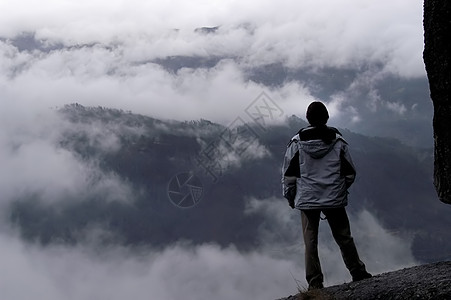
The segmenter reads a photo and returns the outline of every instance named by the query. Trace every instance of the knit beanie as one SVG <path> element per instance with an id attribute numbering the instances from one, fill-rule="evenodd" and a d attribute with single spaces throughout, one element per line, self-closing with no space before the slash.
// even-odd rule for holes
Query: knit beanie
<path id="1" fill-rule="evenodd" d="M 310 104 L 307 109 L 306 116 L 307 119 L 311 126 L 319 126 L 324 125 L 328 122 L 329 115 L 326 107 L 322 102 L 316 101 Z"/>

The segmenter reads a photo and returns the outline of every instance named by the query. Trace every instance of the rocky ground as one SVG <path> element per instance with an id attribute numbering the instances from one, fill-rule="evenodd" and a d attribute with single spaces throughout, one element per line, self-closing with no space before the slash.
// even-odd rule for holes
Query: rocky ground
<path id="1" fill-rule="evenodd" d="M 321 290 L 306 292 L 280 299 L 281 300 L 320 299 L 326 300 L 341 299 L 360 299 L 364 300 L 377 299 L 395 299 L 400 300 L 423 299 L 451 299 L 451 262 L 439 262 L 437 263 L 423 265 L 377 275 L 370 279 L 366 280 L 328 287 Z"/>

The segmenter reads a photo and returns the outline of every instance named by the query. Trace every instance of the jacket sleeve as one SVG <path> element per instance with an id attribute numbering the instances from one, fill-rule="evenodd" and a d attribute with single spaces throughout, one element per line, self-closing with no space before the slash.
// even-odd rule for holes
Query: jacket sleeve
<path id="1" fill-rule="evenodd" d="M 341 162 L 341 169 L 340 171 L 342 176 L 345 178 L 346 188 L 349 188 L 353 183 L 355 179 L 356 175 L 356 171 L 346 142 L 344 142 L 343 145 L 340 156 Z"/>
<path id="2" fill-rule="evenodd" d="M 298 140 L 295 136 L 290 142 L 287 147 L 284 159 L 282 170 L 282 184 L 283 196 L 288 200 L 290 207 L 294 208 L 295 203 L 294 202 L 296 194 L 296 178 L 300 177 L 299 164 L 299 159 Z"/>

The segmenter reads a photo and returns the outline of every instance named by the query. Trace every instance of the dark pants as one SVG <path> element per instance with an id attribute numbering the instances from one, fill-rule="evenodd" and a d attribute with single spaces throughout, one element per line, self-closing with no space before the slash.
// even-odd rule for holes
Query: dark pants
<path id="1" fill-rule="evenodd" d="M 353 277 L 357 276 L 362 273 L 366 272 L 365 265 L 359 258 L 357 250 L 352 237 L 348 217 L 345 208 L 334 208 L 332 209 L 323 209 L 301 210 L 303 233 L 305 248 L 305 256 L 306 278 L 309 285 L 315 286 L 323 283 L 323 276 L 318 254 L 318 233 L 321 211 L 325 215 L 332 232 L 334 238 L 340 249 L 345 265 Z"/>

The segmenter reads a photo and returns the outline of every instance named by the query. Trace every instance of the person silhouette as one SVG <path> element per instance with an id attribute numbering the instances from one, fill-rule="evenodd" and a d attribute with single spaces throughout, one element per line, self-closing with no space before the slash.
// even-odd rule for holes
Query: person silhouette
<path id="1" fill-rule="evenodd" d="M 290 207 L 300 209 L 305 250 L 305 271 L 309 290 L 323 288 L 324 277 L 321 268 L 318 252 L 318 230 L 322 212 L 329 224 L 334 239 L 339 246 L 343 260 L 352 277 L 353 282 L 372 277 L 366 270 L 365 264 L 360 260 L 351 232 L 349 220 L 345 208 L 348 202 L 348 189 L 354 181 L 356 174 L 355 168 L 348 148 L 348 144 L 337 129 L 326 125 L 329 117 L 326 106 L 322 102 L 314 101 L 307 108 L 306 117 L 310 125 L 301 129 L 290 141 L 287 146 L 282 169 L 283 196 L 288 200 Z"/>

